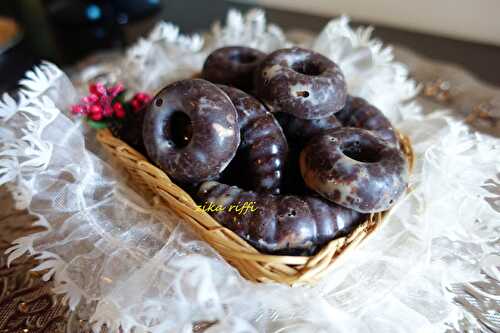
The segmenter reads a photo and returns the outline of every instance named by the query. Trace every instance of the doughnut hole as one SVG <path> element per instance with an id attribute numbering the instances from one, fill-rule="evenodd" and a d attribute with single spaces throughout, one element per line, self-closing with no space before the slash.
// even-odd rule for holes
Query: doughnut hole
<path id="1" fill-rule="evenodd" d="M 309 97 L 309 92 L 307 91 L 297 91 L 296 94 L 297 97 L 301 97 L 305 98 Z"/>
<path id="2" fill-rule="evenodd" d="M 321 74 L 322 72 L 322 68 L 317 64 L 311 61 L 305 60 L 303 61 L 299 61 L 294 63 L 291 67 L 295 72 L 305 75 L 310 76 L 317 76 Z"/>
<path id="3" fill-rule="evenodd" d="M 172 143 L 175 148 L 179 149 L 184 147 L 188 145 L 192 137 L 193 132 L 191 120 L 188 115 L 183 112 L 179 111 L 175 111 L 165 122 L 164 129 L 164 134 L 167 139 Z"/>
<path id="4" fill-rule="evenodd" d="M 343 144 L 340 148 L 343 154 L 348 157 L 354 160 L 365 163 L 375 163 L 380 161 L 381 157 L 378 149 L 366 143 L 363 143 L 359 141 L 350 141 L 352 142 L 347 142 Z"/>

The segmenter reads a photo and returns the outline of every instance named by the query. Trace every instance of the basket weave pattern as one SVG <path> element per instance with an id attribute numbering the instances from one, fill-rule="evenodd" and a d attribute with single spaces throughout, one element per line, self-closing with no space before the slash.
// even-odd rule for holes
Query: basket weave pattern
<path id="1" fill-rule="evenodd" d="M 98 131 L 97 138 L 107 151 L 115 157 L 117 162 L 127 170 L 136 189 L 161 198 L 163 203 L 172 209 L 180 216 L 182 220 L 189 224 L 199 236 L 213 247 L 247 279 L 257 282 L 266 282 L 271 281 L 289 284 L 313 283 L 317 281 L 334 267 L 341 257 L 345 257 L 346 253 L 355 248 L 360 242 L 379 228 L 384 220 L 385 212 L 372 214 L 368 219 L 347 236 L 330 241 L 315 256 L 285 256 L 265 254 L 261 253 L 229 229 L 221 225 L 207 213 L 198 209 L 194 200 L 181 188 L 172 182 L 164 172 L 152 164 L 141 154 L 119 139 L 113 136 L 108 129 Z M 399 134 L 400 143 L 409 163 L 410 171 L 413 165 L 414 156 L 409 139 L 403 135 Z"/>

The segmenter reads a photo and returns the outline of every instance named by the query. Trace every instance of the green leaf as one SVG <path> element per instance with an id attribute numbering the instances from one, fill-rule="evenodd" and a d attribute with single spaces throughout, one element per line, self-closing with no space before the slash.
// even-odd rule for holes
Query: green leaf
<path id="1" fill-rule="evenodd" d="M 112 101 L 112 105 L 116 102 L 120 102 L 121 104 L 125 104 L 126 90 L 127 89 L 125 89 L 115 97 Z"/>
<path id="2" fill-rule="evenodd" d="M 90 119 L 88 119 L 86 120 L 90 127 L 91 127 L 95 129 L 101 129 L 109 127 L 105 121 L 94 121 Z"/>

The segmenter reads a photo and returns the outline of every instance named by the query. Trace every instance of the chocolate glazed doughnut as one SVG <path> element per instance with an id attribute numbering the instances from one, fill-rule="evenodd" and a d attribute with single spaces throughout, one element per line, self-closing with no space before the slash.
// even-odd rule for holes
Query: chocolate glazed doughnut
<path id="1" fill-rule="evenodd" d="M 212 83 L 199 79 L 190 79 L 176 82 L 166 87 L 155 96 L 146 112 L 143 127 L 143 134 L 144 142 L 149 158 L 176 181 L 189 184 L 195 184 L 205 180 L 211 179 L 220 173 L 229 163 L 235 155 L 240 141 L 240 136 L 237 124 L 237 113 L 232 103 L 226 94 Z"/>
<path id="2" fill-rule="evenodd" d="M 264 58 L 265 54 L 258 50 L 252 48 L 239 46 L 233 46 L 216 49 L 206 59 L 201 73 L 201 77 L 211 82 L 234 86 L 247 91 L 253 89 L 253 78 L 254 72 L 260 60 Z"/>
<path id="3" fill-rule="evenodd" d="M 308 119 L 322 118 L 334 114 L 344 106 L 347 94 L 344 76 L 339 67 L 329 59 L 318 53 L 300 48 L 295 47 L 275 51 L 264 58 L 256 71 L 255 81 L 257 96 L 267 104 L 272 112 L 284 112 L 289 113 L 299 118 Z"/>
<path id="4" fill-rule="evenodd" d="M 407 187 L 409 176 L 407 162 L 402 152 L 371 132 L 363 129 L 353 128 L 342 128 L 329 131 L 312 139 L 301 152 L 300 159 L 300 167 L 302 176 L 307 186 L 325 198 L 339 205 L 361 212 L 367 213 L 383 211 L 391 207 L 404 192 Z"/>
<path id="5" fill-rule="evenodd" d="M 301 119 L 285 113 L 280 112 L 275 114 L 275 116 L 282 128 L 285 134 L 288 139 L 300 143 L 305 143 L 314 136 L 320 134 L 324 131 L 341 127 L 343 126 L 337 119 L 335 115 L 328 116 L 323 118 L 313 119 Z"/>
<path id="6" fill-rule="evenodd" d="M 328 241 L 346 234 L 365 219 L 365 215 L 318 198 L 303 196 L 287 196 L 264 194 L 259 194 L 213 181 L 202 183 L 197 194 L 201 202 L 212 203 L 226 208 L 222 211 L 210 213 L 217 221 L 237 234 L 256 248 L 264 252 L 288 255 L 309 255 L 315 252 Z M 256 210 L 239 213 L 230 205 L 237 205 L 246 202 L 253 202 Z"/>
<path id="7" fill-rule="evenodd" d="M 300 194 L 308 193 L 308 191 L 300 174 L 299 163 L 299 158 L 300 152 L 309 139 L 327 130 L 342 127 L 341 123 L 336 119 L 335 115 L 317 119 L 301 119 L 285 113 L 280 112 L 274 114 L 282 128 L 288 141 L 289 150 L 286 164 L 283 189 L 285 193 Z"/>
<path id="8" fill-rule="evenodd" d="M 347 98 L 345 107 L 341 111 L 336 114 L 337 119 L 341 122 L 343 126 L 361 128 L 375 132 L 378 135 L 383 139 L 394 145 L 398 146 L 398 141 L 397 136 L 391 123 L 379 109 L 372 105 L 362 98 L 358 97 L 349 96 Z"/>
<path id="9" fill-rule="evenodd" d="M 245 188 L 259 192 L 263 192 L 279 194 L 283 176 L 288 147 L 286 139 L 281 128 L 276 120 L 257 99 L 238 89 L 222 85 L 218 85 L 229 97 L 233 103 L 238 114 L 238 124 L 240 129 L 241 143 L 236 154 L 235 161 L 230 163 L 227 172 L 237 174 L 246 181 L 242 184 L 246 184 Z M 241 177 L 241 169 L 249 171 L 251 177 Z M 233 169 L 238 168 L 240 172 Z"/>

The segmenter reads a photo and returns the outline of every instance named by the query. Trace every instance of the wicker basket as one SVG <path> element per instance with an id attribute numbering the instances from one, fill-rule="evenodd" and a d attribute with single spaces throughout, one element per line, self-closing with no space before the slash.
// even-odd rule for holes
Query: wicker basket
<path id="1" fill-rule="evenodd" d="M 152 164 L 141 154 L 119 139 L 113 136 L 109 130 L 103 129 L 98 132 L 97 139 L 117 160 L 129 173 L 135 186 L 140 190 L 163 198 L 162 202 L 171 208 L 187 223 L 195 230 L 197 234 L 213 247 L 245 277 L 251 281 L 262 282 L 273 281 L 290 285 L 316 282 L 334 267 L 335 263 L 348 252 L 356 247 L 361 241 L 374 232 L 381 226 L 386 212 L 372 214 L 369 219 L 360 225 L 349 235 L 331 241 L 326 245 L 314 256 L 286 256 L 263 254 L 250 245 L 232 231 L 222 226 L 207 213 L 196 209 L 196 203 L 184 190 L 172 182 L 164 172 Z M 411 145 L 408 138 L 400 134 L 399 137 L 401 146 L 409 162 L 410 171 L 413 165 L 414 157 Z"/>

